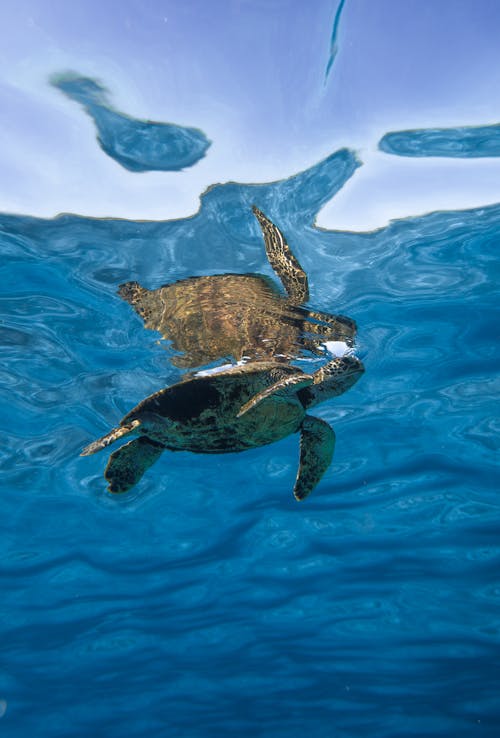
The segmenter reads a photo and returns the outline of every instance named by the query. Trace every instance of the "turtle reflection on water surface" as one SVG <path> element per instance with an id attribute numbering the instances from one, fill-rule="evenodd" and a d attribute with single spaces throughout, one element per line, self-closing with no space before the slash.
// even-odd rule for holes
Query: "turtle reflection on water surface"
<path id="1" fill-rule="evenodd" d="M 349 318 L 311 310 L 301 307 L 309 299 L 308 278 L 279 229 L 254 205 L 253 210 L 262 230 L 268 260 L 285 290 L 285 296 L 272 279 L 258 274 L 223 274 L 188 278 L 150 291 L 136 282 L 128 282 L 119 287 L 119 295 L 129 303 L 144 320 L 146 328 L 158 331 L 172 344 L 172 348 L 180 353 L 172 358 L 172 363 L 181 368 L 199 367 L 221 359 L 232 361 L 288 361 L 307 352 L 317 355 L 324 355 L 323 343 L 327 341 L 341 341 L 352 347 L 356 330 L 355 322 Z"/>
<path id="2" fill-rule="evenodd" d="M 81 455 L 91 455 L 129 434 L 139 435 L 111 454 L 105 473 L 111 493 L 126 492 L 138 482 L 144 473 L 166 449 L 215 454 L 240 451 L 272 443 L 300 431 L 300 458 L 294 493 L 296 500 L 303 500 L 317 484 L 330 464 L 334 452 L 335 434 L 325 421 L 305 413 L 309 408 L 322 401 L 343 393 L 357 381 L 364 370 L 360 360 L 353 356 L 343 356 L 332 360 L 311 375 L 289 364 L 272 362 L 255 362 L 185 379 L 152 395 L 141 402 L 123 418 L 119 426 L 85 448 Z"/>

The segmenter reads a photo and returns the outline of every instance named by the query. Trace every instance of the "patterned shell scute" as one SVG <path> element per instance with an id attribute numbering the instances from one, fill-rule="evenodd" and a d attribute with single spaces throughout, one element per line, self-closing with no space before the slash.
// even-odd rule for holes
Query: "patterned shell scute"
<path id="1" fill-rule="evenodd" d="M 286 365 L 264 363 L 257 368 L 248 365 L 232 368 L 211 376 L 201 376 L 186 380 L 156 393 L 142 402 L 123 419 L 122 423 L 127 423 L 138 417 L 142 418 L 141 433 L 171 449 L 184 449 L 205 453 L 224 453 L 243 450 L 257 446 L 269 444 L 298 431 L 305 415 L 304 407 L 294 393 L 287 397 L 272 395 L 243 416 L 237 417 L 240 408 L 257 394 L 285 376 L 302 373 L 297 368 Z"/>

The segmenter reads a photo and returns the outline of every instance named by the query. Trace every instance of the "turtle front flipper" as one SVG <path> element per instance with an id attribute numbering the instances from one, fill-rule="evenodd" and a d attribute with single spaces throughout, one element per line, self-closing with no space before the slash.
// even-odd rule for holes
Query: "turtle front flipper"
<path id="1" fill-rule="evenodd" d="M 241 407 L 237 415 L 238 418 L 257 406 L 263 401 L 271 396 L 279 398 L 281 396 L 286 398 L 297 393 L 297 391 L 311 386 L 314 381 L 313 376 L 301 373 L 285 377 L 255 395 Z"/>
<path id="2" fill-rule="evenodd" d="M 150 468 L 166 448 L 142 436 L 131 441 L 118 449 L 110 457 L 104 475 L 108 483 L 108 490 L 113 493 L 125 493 L 139 482 L 145 472 Z"/>
<path id="3" fill-rule="evenodd" d="M 140 420 L 134 420 L 127 424 L 113 429 L 109 433 L 93 442 L 84 448 L 80 454 L 80 456 L 86 456 L 91 455 L 105 448 L 120 438 L 131 432 L 140 425 Z"/>
<path id="4" fill-rule="evenodd" d="M 333 457 L 335 445 L 335 434 L 332 428 L 324 421 L 318 418 L 306 415 L 301 428 L 300 447 L 300 459 L 298 472 L 294 488 L 294 496 L 299 501 L 307 497 L 318 483 L 330 464 Z"/>
<path id="5" fill-rule="evenodd" d="M 263 234 L 267 256 L 270 263 L 275 272 L 280 279 L 291 301 L 297 305 L 307 302 L 309 298 L 308 279 L 306 274 L 297 259 L 294 255 L 279 228 L 275 225 L 255 205 L 251 208 L 259 223 Z"/>
<path id="6" fill-rule="evenodd" d="M 122 299 L 130 304 L 134 310 L 142 319 L 146 328 L 152 330 L 159 330 L 161 333 L 161 319 L 163 306 L 161 299 L 161 287 L 157 290 L 149 290 L 143 287 L 135 280 L 119 285 L 118 294 Z"/>

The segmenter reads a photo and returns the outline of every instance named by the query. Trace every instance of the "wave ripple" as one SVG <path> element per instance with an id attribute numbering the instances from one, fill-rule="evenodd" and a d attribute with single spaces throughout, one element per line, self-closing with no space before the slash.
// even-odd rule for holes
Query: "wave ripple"
<path id="1" fill-rule="evenodd" d="M 72 736 L 263 736 L 334 735 L 379 738 L 479 734 L 492 738 L 498 734 L 500 628 L 498 454 L 498 309 L 500 205 L 461 212 L 442 212 L 395 222 L 373 233 L 320 231 L 313 226 L 315 213 L 358 166 L 353 154 L 343 151 L 291 179 L 271 185 L 230 185 L 211 188 L 193 219 L 151 223 L 93 219 L 67 215 L 50 220 L 1 215 L 3 360 L 0 375 L 2 446 L 1 628 L 0 721 L 5 735 Z M 154 287 L 193 275 L 249 271 L 270 274 L 250 208 L 254 201 L 285 229 L 292 248 L 308 272 L 315 308 L 356 318 L 366 376 L 349 392 L 315 411 L 335 426 L 338 440 L 334 462 L 311 498 L 299 506 L 290 496 L 299 452 L 297 437 L 243 454 L 211 457 L 166 453 L 130 496 L 112 498 L 103 491 L 103 457 L 77 457 L 85 442 L 111 426 L 140 399 L 180 377 L 152 332 L 148 332 L 115 293 L 120 282 L 135 279 Z"/>

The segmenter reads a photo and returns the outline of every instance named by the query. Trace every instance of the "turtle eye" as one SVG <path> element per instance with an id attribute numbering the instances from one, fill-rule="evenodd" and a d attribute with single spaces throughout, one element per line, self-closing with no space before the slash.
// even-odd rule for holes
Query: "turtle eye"
<path id="1" fill-rule="evenodd" d="M 269 371 L 269 380 L 267 384 L 272 385 L 279 381 L 285 377 L 287 373 L 285 372 L 280 368 L 274 368 Z"/>

